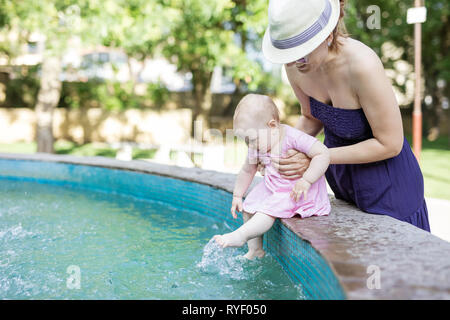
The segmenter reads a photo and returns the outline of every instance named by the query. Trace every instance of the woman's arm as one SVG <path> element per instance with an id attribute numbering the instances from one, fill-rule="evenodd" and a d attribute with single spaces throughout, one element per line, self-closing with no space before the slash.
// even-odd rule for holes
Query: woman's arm
<path id="1" fill-rule="evenodd" d="M 310 135 L 315 137 L 322 129 L 323 128 L 323 124 L 319 121 L 316 119 L 312 118 L 312 116 L 305 115 L 306 113 L 304 110 L 303 103 L 301 108 L 302 112 L 302 113 L 299 118 L 295 127 L 300 130 Z"/>
<path id="2" fill-rule="evenodd" d="M 401 115 L 396 98 L 389 80 L 386 76 L 382 63 L 374 51 L 369 48 L 354 60 L 350 68 L 353 90 L 358 95 L 359 101 L 371 128 L 374 137 L 353 145 L 342 147 L 330 148 L 330 164 L 349 164 L 368 163 L 391 158 L 399 154 L 402 148 L 404 139 Z M 298 157 L 304 154 L 291 150 L 288 158 L 274 164 L 283 177 L 293 179 L 301 177 L 306 167 Z M 291 82 L 297 97 L 305 108 L 302 107 L 302 114 L 297 127 L 311 135 L 320 131 L 319 124 L 313 122 L 310 118 L 309 101 L 305 98 L 305 94 Z"/>
<path id="3" fill-rule="evenodd" d="M 372 130 L 373 138 L 368 139 L 359 143 L 349 146 L 333 148 L 330 149 L 331 157 L 331 164 L 353 164 L 366 163 L 378 161 L 393 157 L 399 154 L 402 149 L 404 139 L 402 122 L 400 110 L 391 85 L 389 80 L 386 76 L 383 66 L 379 58 L 371 49 L 371 55 L 365 54 L 364 57 L 360 57 L 350 66 L 352 83 L 354 90 L 357 94 L 365 115 Z"/>
<path id="4" fill-rule="evenodd" d="M 297 68 L 289 68 L 285 67 L 287 77 L 292 88 L 301 106 L 301 115 L 296 125 L 296 128 L 314 137 L 322 130 L 323 126 L 322 122 L 316 119 L 312 116 L 310 111 L 309 96 L 304 93 L 301 88 L 297 85 L 295 81 L 296 73 L 298 73 Z"/>

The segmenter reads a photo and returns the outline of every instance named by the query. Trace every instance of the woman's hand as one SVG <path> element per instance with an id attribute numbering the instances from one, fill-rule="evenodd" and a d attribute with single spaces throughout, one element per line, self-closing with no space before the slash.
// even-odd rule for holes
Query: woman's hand
<path id="1" fill-rule="evenodd" d="M 279 171 L 280 175 L 284 178 L 289 179 L 297 179 L 303 176 L 303 174 L 309 166 L 311 159 L 305 154 L 294 149 L 289 149 L 285 157 L 279 158 L 272 158 L 272 164 L 275 169 Z"/>
<path id="2" fill-rule="evenodd" d="M 242 197 L 234 196 L 233 195 L 232 205 L 231 210 L 230 210 L 233 217 L 235 219 L 237 218 L 236 209 L 240 212 L 242 212 L 243 208 Z"/>

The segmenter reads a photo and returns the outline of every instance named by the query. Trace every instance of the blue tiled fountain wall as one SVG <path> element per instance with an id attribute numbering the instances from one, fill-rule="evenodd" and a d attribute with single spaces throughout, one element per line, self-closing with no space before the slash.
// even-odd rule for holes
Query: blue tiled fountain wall
<path id="1" fill-rule="evenodd" d="M 206 185 L 178 179 L 139 172 L 99 167 L 56 162 L 0 159 L 0 178 L 47 183 L 54 185 L 63 185 L 74 186 L 78 188 L 130 195 L 139 198 L 161 201 L 186 210 L 192 210 L 204 215 L 211 216 L 225 223 L 233 229 L 239 227 L 242 223 L 242 216 L 234 220 L 229 212 L 232 196 L 229 192 Z M 345 299 L 345 295 L 336 277 L 325 260 L 316 250 L 277 220 L 274 226 L 264 237 L 264 246 L 279 263 L 289 276 L 293 282 L 302 286 L 304 294 L 307 299 Z"/>

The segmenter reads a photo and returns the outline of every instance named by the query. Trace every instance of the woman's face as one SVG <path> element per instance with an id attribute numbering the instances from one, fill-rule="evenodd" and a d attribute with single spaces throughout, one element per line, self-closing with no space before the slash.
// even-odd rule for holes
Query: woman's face
<path id="1" fill-rule="evenodd" d="M 317 70 L 325 60 L 328 55 L 328 47 L 327 45 L 328 39 L 324 40 L 318 47 L 309 54 L 301 59 L 286 64 L 287 67 L 295 66 L 300 73 L 306 73 Z"/>

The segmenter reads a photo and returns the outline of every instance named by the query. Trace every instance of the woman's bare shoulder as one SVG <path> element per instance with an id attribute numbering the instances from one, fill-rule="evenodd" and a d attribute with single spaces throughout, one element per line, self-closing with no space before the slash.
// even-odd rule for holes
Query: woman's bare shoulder
<path id="1" fill-rule="evenodd" d="M 374 50 L 361 42 L 355 40 L 354 46 L 358 48 L 353 55 L 349 65 L 350 80 L 354 92 L 357 96 L 361 107 L 366 111 L 366 116 L 370 122 L 375 123 L 384 118 L 375 113 L 382 112 L 385 114 L 393 110 L 398 111 L 398 104 L 392 86 L 391 81 L 387 76 L 381 60 Z M 391 118 L 399 116 L 394 113 Z"/>
<path id="2" fill-rule="evenodd" d="M 351 38 L 351 40 L 346 48 L 346 53 L 348 56 L 349 68 L 350 74 L 353 78 L 357 78 L 361 76 L 369 76 L 375 71 L 384 70 L 383 64 L 375 51 L 371 48 L 362 42 Z"/>

